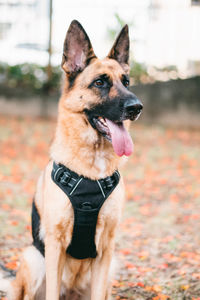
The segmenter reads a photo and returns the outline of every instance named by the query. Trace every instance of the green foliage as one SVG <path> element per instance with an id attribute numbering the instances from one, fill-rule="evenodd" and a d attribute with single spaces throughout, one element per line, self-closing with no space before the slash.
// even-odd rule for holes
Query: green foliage
<path id="1" fill-rule="evenodd" d="M 119 33 L 121 29 L 126 23 L 126 21 L 121 18 L 118 13 L 115 13 L 114 15 L 116 22 L 116 26 L 112 28 L 108 28 L 107 33 L 108 31 L 108 36 L 109 40 L 114 40 L 114 39 L 118 33 Z"/>
<path id="2" fill-rule="evenodd" d="M 114 17 L 116 21 L 116 26 L 111 28 L 109 28 L 107 29 L 108 35 L 108 39 L 110 40 L 114 40 L 119 33 L 123 26 L 125 26 L 127 23 L 129 26 L 130 27 L 134 26 L 134 23 L 132 22 L 128 22 L 121 18 L 117 12 L 116 14 L 115 12 Z"/>
<path id="3" fill-rule="evenodd" d="M 148 77 L 147 69 L 145 65 L 146 64 L 143 64 L 136 62 L 132 60 L 130 63 L 130 78 L 132 78 L 134 83 L 137 84 L 138 84 L 145 81 L 146 77 Z"/>
<path id="4" fill-rule="evenodd" d="M 52 68 L 52 73 L 50 79 L 48 79 L 46 67 L 40 66 L 36 64 L 26 64 L 28 63 L 11 66 L 4 63 L 0 63 L 0 84 L 9 88 L 19 88 L 28 90 L 40 93 L 42 92 L 49 93 L 54 93 L 58 91 L 60 86 L 61 73 L 61 69 L 57 66 Z"/>

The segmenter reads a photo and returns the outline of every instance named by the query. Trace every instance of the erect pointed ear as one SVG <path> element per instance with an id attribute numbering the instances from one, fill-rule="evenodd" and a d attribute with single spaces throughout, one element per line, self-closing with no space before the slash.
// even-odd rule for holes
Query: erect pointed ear
<path id="1" fill-rule="evenodd" d="M 129 61 L 129 38 L 128 29 L 128 25 L 125 25 L 122 29 L 115 41 L 115 42 L 111 50 L 108 55 L 108 57 L 116 60 L 123 66 L 128 65 Z"/>
<path id="2" fill-rule="evenodd" d="M 77 73 L 81 72 L 89 63 L 91 59 L 96 57 L 93 51 L 93 49 L 90 41 L 88 36 L 82 26 L 78 21 L 74 20 L 73 20 L 67 32 L 66 37 L 64 42 L 63 53 L 62 63 L 61 65 L 65 72 L 71 77 L 75 77 Z"/>

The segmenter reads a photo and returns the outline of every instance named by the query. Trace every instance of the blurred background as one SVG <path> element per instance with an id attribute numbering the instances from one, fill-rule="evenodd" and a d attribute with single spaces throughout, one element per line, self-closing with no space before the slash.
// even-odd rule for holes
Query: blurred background
<path id="1" fill-rule="evenodd" d="M 131 43 L 131 85 L 141 85 L 135 89 L 136 94 L 143 99 L 146 107 L 143 120 L 169 122 L 175 124 L 183 121 L 186 126 L 199 124 L 199 97 L 200 51 L 200 0 L 127 0 L 123 1 L 113 0 L 96 2 L 89 0 L 59 1 L 41 0 L 0 0 L 0 102 L 3 112 L 16 114 L 55 115 L 55 108 L 51 100 L 46 101 L 46 95 L 58 99 L 60 88 L 59 84 L 61 76 L 60 64 L 64 39 L 68 26 L 73 19 L 78 19 L 83 25 L 92 41 L 96 54 L 101 57 L 105 57 L 115 37 L 125 23 L 129 23 Z M 29 101 L 23 101 L 22 107 L 17 108 L 13 101 L 7 101 L 4 97 L 15 98 L 19 92 L 22 99 L 24 94 L 29 95 Z M 166 84 L 154 84 L 157 82 L 169 82 Z M 32 106 L 33 98 L 39 96 Z M 152 101 L 157 108 L 152 108 Z M 193 119 L 189 118 L 192 113 Z"/>
<path id="2" fill-rule="evenodd" d="M 139 120 L 132 125 L 131 132 L 136 149 L 123 170 L 126 184 L 127 202 L 117 241 L 117 254 L 120 267 L 113 282 L 113 299 L 158 300 L 200 300 L 200 237 L 199 233 L 200 223 L 200 46 L 200 0 L 72 0 L 0 0 L 0 250 L 1 264 L 14 271 L 18 268 L 21 248 L 31 243 L 30 212 L 37 179 L 49 158 L 49 146 L 55 131 L 58 101 L 61 89 L 62 73 L 60 66 L 64 38 L 69 25 L 73 19 L 77 19 L 83 25 L 91 40 L 96 54 L 100 57 L 107 56 L 116 36 L 124 24 L 129 24 L 131 42 L 130 77 L 131 89 L 144 104 L 144 110 Z M 0 300 L 3 295 L 0 290 Z"/>

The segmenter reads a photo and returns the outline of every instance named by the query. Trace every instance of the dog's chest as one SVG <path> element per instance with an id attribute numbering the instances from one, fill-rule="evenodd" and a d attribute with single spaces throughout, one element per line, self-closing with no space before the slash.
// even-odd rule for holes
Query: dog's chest
<path id="1" fill-rule="evenodd" d="M 99 176 L 100 178 L 104 178 L 105 176 L 107 164 L 106 163 L 105 153 L 103 152 L 98 152 L 95 157 L 94 164 L 94 165 L 99 171 Z"/>

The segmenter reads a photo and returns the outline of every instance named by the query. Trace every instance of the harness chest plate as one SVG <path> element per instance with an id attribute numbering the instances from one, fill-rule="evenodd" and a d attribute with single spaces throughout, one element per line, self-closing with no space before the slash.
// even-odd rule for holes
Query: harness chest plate
<path id="1" fill-rule="evenodd" d="M 74 222 L 73 233 L 71 242 L 66 251 L 69 254 L 73 257 L 78 259 L 93 258 L 97 256 L 95 241 L 96 226 L 99 212 L 103 204 L 115 188 L 119 182 L 120 176 L 119 172 L 115 171 L 113 175 L 99 180 L 92 180 L 79 175 L 65 167 L 66 166 L 53 162 L 53 169 L 51 175 L 52 179 L 63 191 L 69 198 L 74 210 Z"/>

